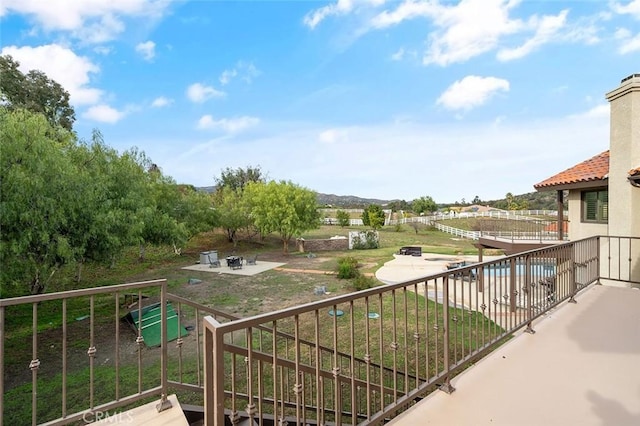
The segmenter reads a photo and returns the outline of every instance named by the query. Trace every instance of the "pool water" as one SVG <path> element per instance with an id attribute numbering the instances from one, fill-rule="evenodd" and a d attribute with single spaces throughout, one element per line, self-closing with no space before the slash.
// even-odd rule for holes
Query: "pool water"
<path id="1" fill-rule="evenodd" d="M 508 264 L 494 264 L 484 268 L 484 272 L 485 276 L 509 276 L 511 272 L 511 266 Z M 543 275 L 555 274 L 555 266 L 546 264 L 535 264 L 530 266 L 530 273 L 533 275 Z M 515 264 L 515 272 L 517 276 L 526 275 L 526 264 Z"/>

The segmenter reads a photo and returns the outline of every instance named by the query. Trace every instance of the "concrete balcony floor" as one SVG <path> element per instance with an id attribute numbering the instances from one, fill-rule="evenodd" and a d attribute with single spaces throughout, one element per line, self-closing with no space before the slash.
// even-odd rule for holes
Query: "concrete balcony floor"
<path id="1" fill-rule="evenodd" d="M 456 390 L 453 394 L 435 392 L 388 423 L 395 426 L 430 425 L 465 426 L 492 425 L 519 426 L 590 425 L 615 426 L 640 425 L 640 290 L 601 286 L 592 286 L 577 295 L 577 304 L 565 303 L 534 323 L 535 334 L 519 332 L 516 337 L 451 381 Z"/>

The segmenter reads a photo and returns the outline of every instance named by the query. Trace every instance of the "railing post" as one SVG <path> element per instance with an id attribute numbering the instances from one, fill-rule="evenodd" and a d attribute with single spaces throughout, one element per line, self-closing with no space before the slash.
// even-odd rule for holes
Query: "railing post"
<path id="1" fill-rule="evenodd" d="M 161 400 L 156 406 L 157 411 L 160 412 L 173 407 L 168 398 L 168 379 L 167 375 L 168 359 L 168 348 L 167 299 L 167 281 L 163 280 L 160 288 L 161 292 L 161 372 L 161 385 L 162 389 Z M 180 337 L 180 332 L 178 329 L 178 337 Z"/>
<path id="2" fill-rule="evenodd" d="M 4 306 L 0 306 L 0 408 L 0 424 L 4 424 L 3 418 L 4 406 L 4 345 L 5 333 L 4 329 L 5 315 L 5 310 Z"/>
<path id="3" fill-rule="evenodd" d="M 516 267 L 517 267 L 515 258 L 511 258 L 510 261 L 509 288 L 509 292 L 510 312 L 512 313 L 516 312 L 516 286 L 517 274 Z"/>
<path id="4" fill-rule="evenodd" d="M 601 280 L 601 265 L 600 261 L 601 251 L 601 245 L 600 236 L 597 236 L 595 240 L 597 245 L 596 250 L 596 258 L 597 278 L 596 285 L 602 285 Z"/>
<path id="5" fill-rule="evenodd" d="M 527 310 L 527 320 L 528 318 L 527 326 L 525 330 L 526 333 L 534 334 L 535 331 L 532 326 L 533 309 L 532 308 L 532 297 L 533 289 L 531 281 L 531 255 L 527 255 L 525 261 L 525 285 L 523 289 L 526 298 Z"/>
<path id="6" fill-rule="evenodd" d="M 32 302 L 32 358 L 29 367 L 32 372 L 32 425 L 37 425 L 37 375 L 40 362 L 38 358 L 38 332 L 37 334 L 38 326 L 38 302 Z"/>
<path id="7" fill-rule="evenodd" d="M 440 390 L 450 394 L 456 389 L 450 384 L 450 371 L 451 369 L 449 355 L 450 344 L 449 315 L 449 276 L 445 275 L 443 278 L 443 344 L 444 368 L 447 373 L 444 382 L 440 387 Z"/>
<path id="8" fill-rule="evenodd" d="M 577 266 L 575 260 L 575 248 L 576 246 L 574 242 L 566 248 L 569 250 L 569 282 L 571 295 L 568 303 L 578 303 L 575 299 L 577 292 L 576 274 L 576 270 Z"/>
<path id="9" fill-rule="evenodd" d="M 563 191 L 558 189 L 556 198 L 557 210 L 557 219 L 556 219 L 558 238 L 562 242 L 564 239 L 564 219 L 563 215 L 564 211 L 564 204 Z"/>
<path id="10" fill-rule="evenodd" d="M 209 426 L 224 426 L 224 400 L 225 396 L 224 379 L 225 370 L 224 363 L 224 348 L 223 333 L 219 332 L 218 328 L 221 324 L 209 315 L 203 318 L 204 332 L 204 361 L 205 379 L 204 383 L 205 401 L 205 424 Z"/>

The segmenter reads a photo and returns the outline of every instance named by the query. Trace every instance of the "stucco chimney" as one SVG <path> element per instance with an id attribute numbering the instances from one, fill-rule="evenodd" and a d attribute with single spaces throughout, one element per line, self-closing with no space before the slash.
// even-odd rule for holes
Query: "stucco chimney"
<path id="1" fill-rule="evenodd" d="M 605 95 L 610 104 L 610 159 L 608 183 L 609 187 L 609 218 L 608 223 L 609 235 L 618 236 L 633 236 L 640 237 L 640 189 L 631 185 L 628 179 L 629 171 L 640 167 L 640 74 L 632 74 L 622 80 L 619 87 Z"/>

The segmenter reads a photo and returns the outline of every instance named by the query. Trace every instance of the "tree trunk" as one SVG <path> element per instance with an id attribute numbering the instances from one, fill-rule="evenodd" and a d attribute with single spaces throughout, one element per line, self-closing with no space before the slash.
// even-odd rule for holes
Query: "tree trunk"
<path id="1" fill-rule="evenodd" d="M 146 247 L 144 244 L 140 244 L 139 253 L 139 261 L 141 262 L 145 260 L 145 253 Z"/>
<path id="2" fill-rule="evenodd" d="M 40 280 L 40 272 L 41 271 L 37 270 L 33 279 L 31 283 L 31 294 L 34 295 L 42 294 L 44 290 L 44 284 L 43 286 Z"/>
<path id="3" fill-rule="evenodd" d="M 172 243 L 173 245 L 174 254 L 178 256 L 182 255 L 181 254 L 181 248 L 178 248 L 175 243 L 176 242 Z"/>
<path id="4" fill-rule="evenodd" d="M 77 262 L 76 279 L 76 283 L 80 283 L 81 281 L 82 268 L 83 266 L 84 261 L 82 258 L 81 260 Z"/>

